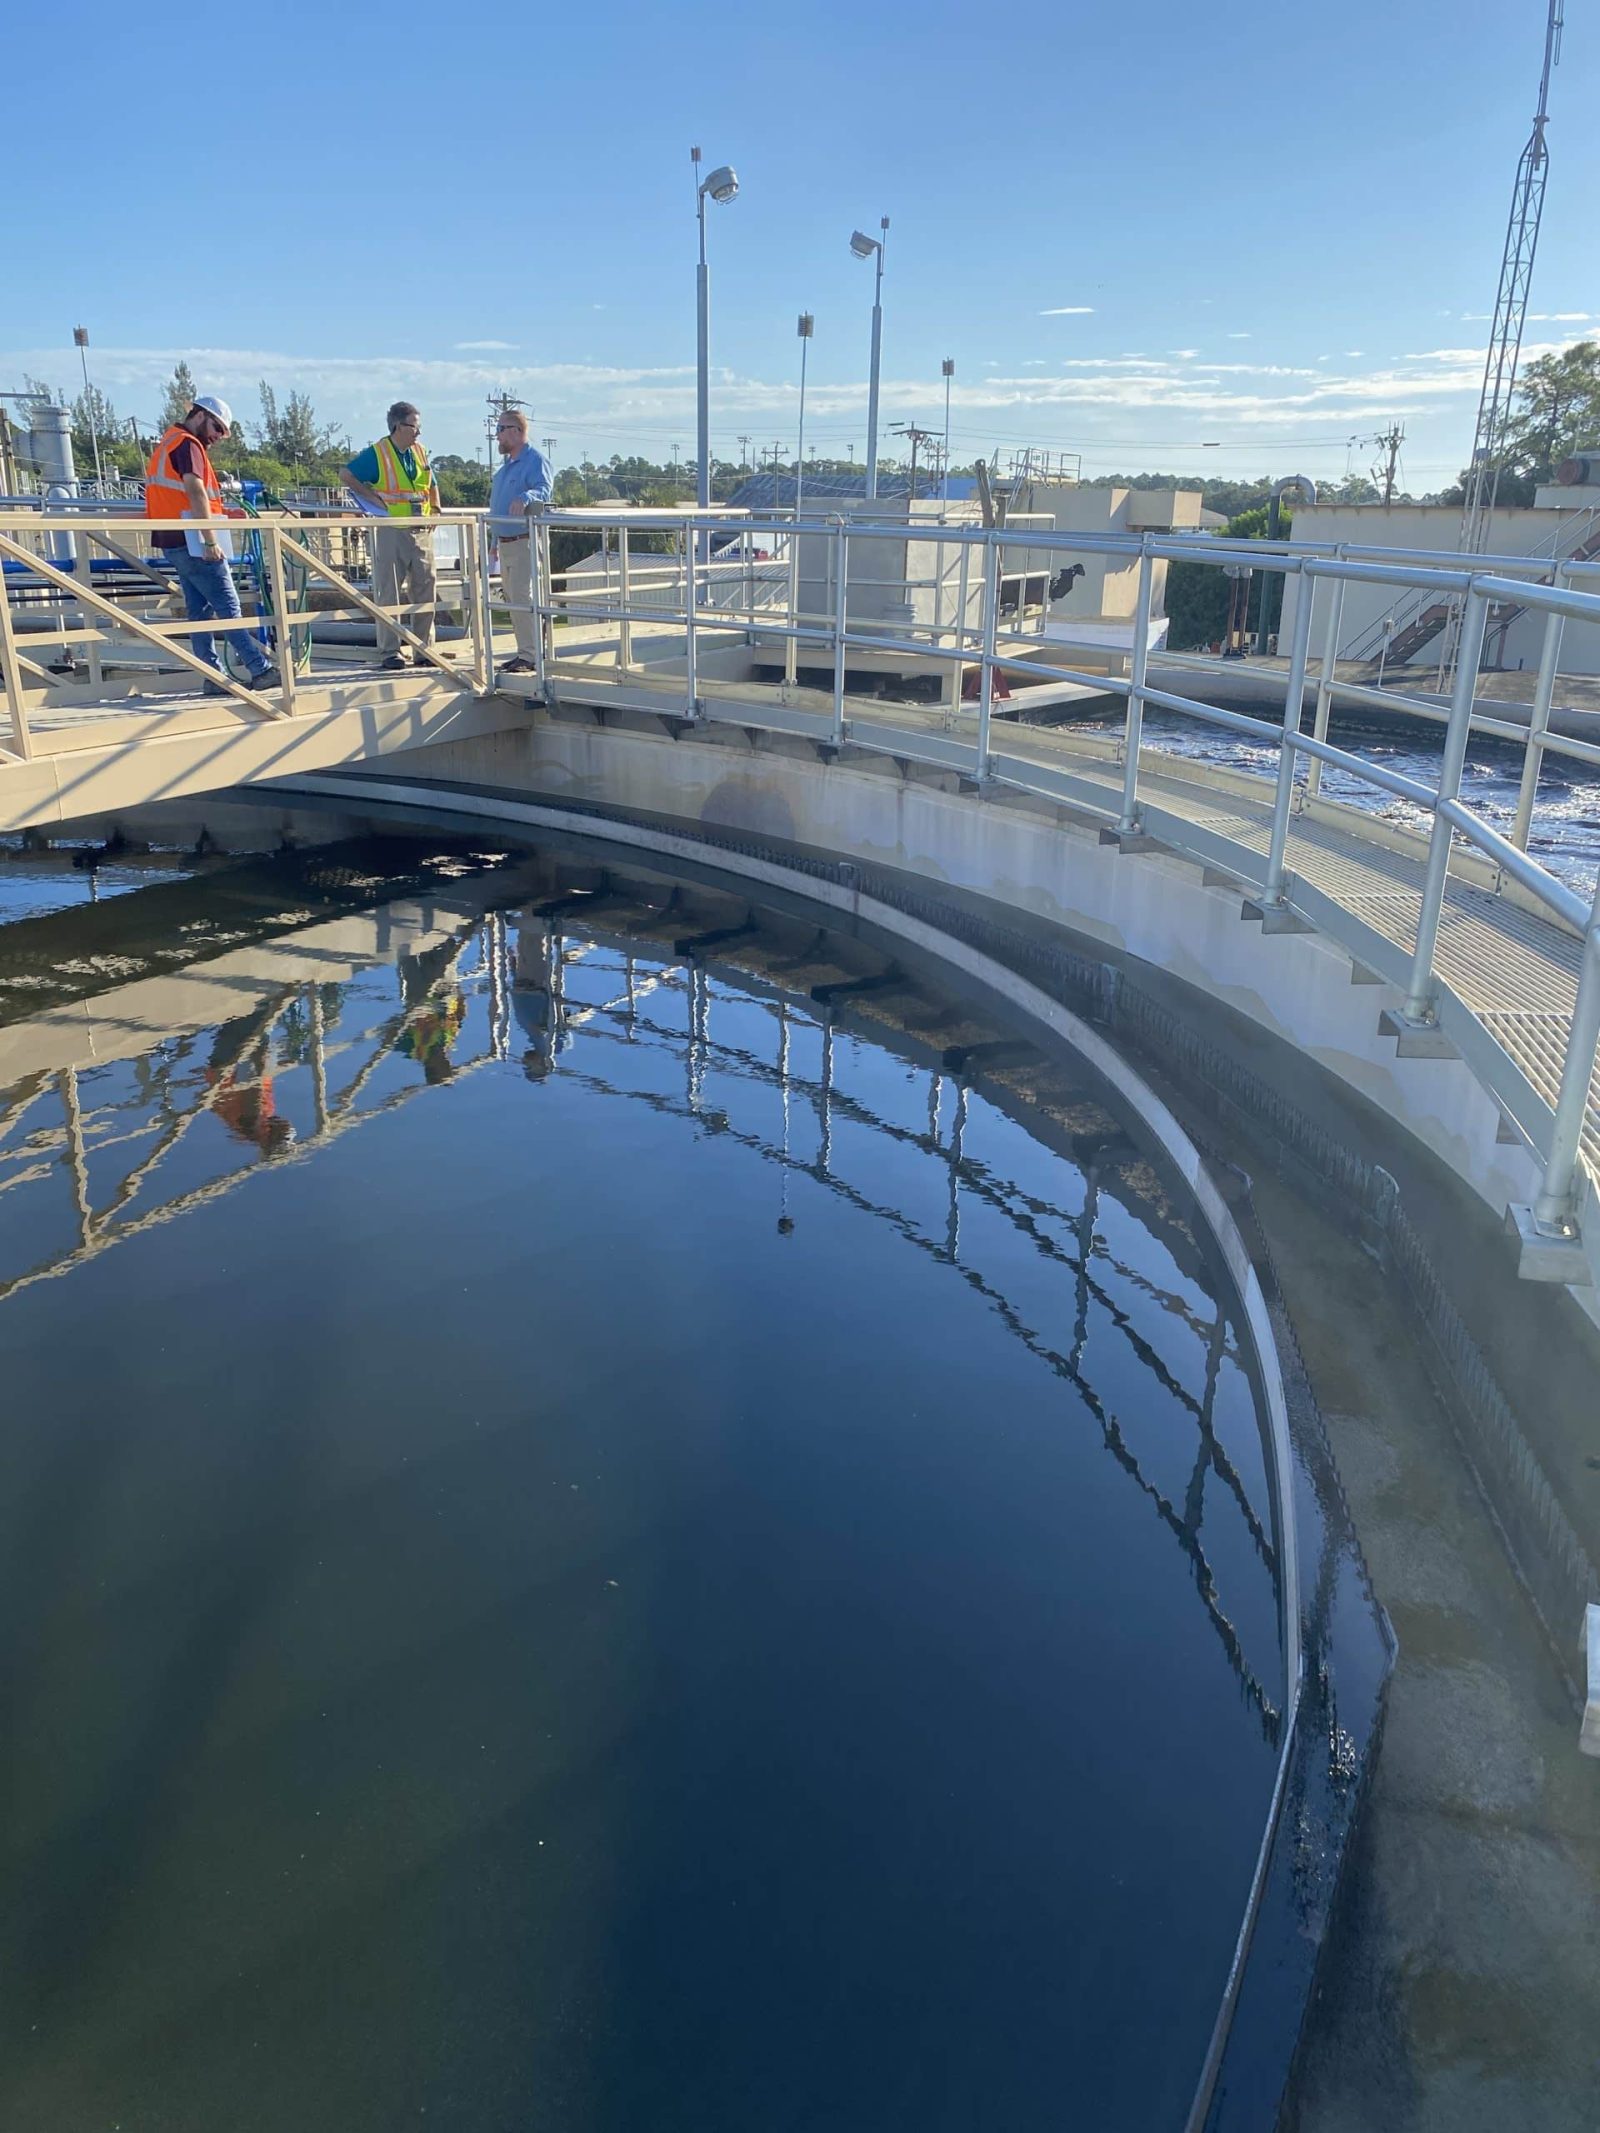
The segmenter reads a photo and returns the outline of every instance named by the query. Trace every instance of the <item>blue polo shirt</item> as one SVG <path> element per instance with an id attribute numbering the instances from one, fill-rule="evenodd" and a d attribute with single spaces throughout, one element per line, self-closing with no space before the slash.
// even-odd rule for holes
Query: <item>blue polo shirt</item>
<path id="1" fill-rule="evenodd" d="M 522 506 L 527 498 L 549 501 L 553 485 L 549 463 L 535 447 L 526 443 L 521 451 L 502 461 L 492 477 L 490 504 L 490 527 L 495 536 L 502 539 L 526 533 L 527 528 Z"/>

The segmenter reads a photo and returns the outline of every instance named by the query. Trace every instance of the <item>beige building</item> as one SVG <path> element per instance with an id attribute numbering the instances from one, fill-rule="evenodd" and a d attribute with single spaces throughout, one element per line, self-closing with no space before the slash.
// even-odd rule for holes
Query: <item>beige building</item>
<path id="1" fill-rule="evenodd" d="M 1294 509 L 1293 537 L 1298 541 L 1421 551 L 1455 551 L 1460 537 L 1461 509 L 1455 505 L 1321 503 Z M 1346 584 L 1338 656 L 1426 666 L 1440 657 L 1441 641 L 1430 610 L 1440 606 L 1437 595 L 1351 582 Z M 1577 555 L 1600 540 L 1600 487 L 1546 487 L 1538 490 L 1532 507 L 1496 509 L 1488 543 L 1493 553 L 1553 560 Z M 1485 664 L 1501 669 L 1537 668 L 1545 619 L 1532 613 L 1503 611 L 1495 617 L 1486 641 Z M 1600 632 L 1568 631 L 1563 643 L 1562 666 L 1566 672 L 1600 672 Z M 1279 631 L 1280 643 L 1287 646 L 1300 593 L 1300 580 L 1288 579 Z"/>

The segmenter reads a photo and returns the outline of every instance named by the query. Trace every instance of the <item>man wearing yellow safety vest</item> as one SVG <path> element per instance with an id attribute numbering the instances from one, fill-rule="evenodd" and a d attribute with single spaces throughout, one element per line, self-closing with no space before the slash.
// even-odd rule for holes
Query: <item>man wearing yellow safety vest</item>
<path id="1" fill-rule="evenodd" d="M 345 486 L 387 515 L 389 523 L 373 531 L 373 599 L 390 610 L 404 604 L 406 624 L 424 645 L 431 643 L 435 620 L 435 578 L 430 531 L 400 523 L 439 514 L 439 492 L 420 438 L 420 416 L 414 404 L 399 400 L 387 410 L 388 435 L 356 455 L 342 473 Z M 378 644 L 382 665 L 390 669 L 413 665 L 413 655 L 391 623 L 378 625 Z"/>

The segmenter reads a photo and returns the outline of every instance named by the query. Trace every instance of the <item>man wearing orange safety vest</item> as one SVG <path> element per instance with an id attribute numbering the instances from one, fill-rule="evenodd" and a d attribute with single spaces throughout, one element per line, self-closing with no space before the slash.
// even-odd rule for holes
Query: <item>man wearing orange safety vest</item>
<path id="1" fill-rule="evenodd" d="M 198 398 L 181 421 L 170 426 L 158 442 L 147 465 L 145 480 L 145 517 L 156 523 L 151 545 L 179 577 L 189 621 L 236 620 L 242 615 L 236 585 L 212 526 L 227 516 L 208 449 L 229 435 L 232 413 L 223 401 L 207 394 Z M 224 632 L 245 666 L 251 686 L 272 678 L 273 666 L 259 635 L 244 629 Z M 205 664 L 221 672 L 213 635 L 202 631 L 186 640 L 191 651 Z M 224 694 L 220 682 L 206 687 Z M 184 521 L 201 522 L 186 528 Z"/>
<path id="2" fill-rule="evenodd" d="M 420 437 L 420 415 L 413 404 L 399 400 L 387 410 L 388 435 L 359 453 L 342 472 L 345 486 L 385 513 L 389 522 L 372 535 L 374 600 L 390 610 L 404 604 L 406 625 L 424 645 L 431 643 L 435 619 L 435 577 L 430 532 L 399 522 L 438 515 L 440 507 L 437 486 Z M 390 622 L 378 626 L 378 648 L 385 668 L 401 668 L 413 665 L 413 654 Z"/>

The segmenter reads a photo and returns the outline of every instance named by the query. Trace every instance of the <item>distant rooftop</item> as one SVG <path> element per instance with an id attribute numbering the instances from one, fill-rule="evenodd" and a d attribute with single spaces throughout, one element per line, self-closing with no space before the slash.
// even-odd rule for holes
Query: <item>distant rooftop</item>
<path id="1" fill-rule="evenodd" d="M 796 480 L 793 474 L 766 472 L 749 474 L 728 501 L 740 509 L 770 509 L 793 508 L 796 498 Z M 801 502 L 820 502 L 825 499 L 861 499 L 866 495 L 866 476 L 863 470 L 853 473 L 808 473 L 804 480 Z M 880 471 L 878 488 L 879 498 L 905 498 L 909 493 L 908 477 L 903 472 Z M 969 500 L 976 494 L 976 483 L 972 476 L 950 476 L 946 490 L 950 500 Z M 937 500 L 941 486 L 937 478 L 918 473 L 918 499 Z"/>

